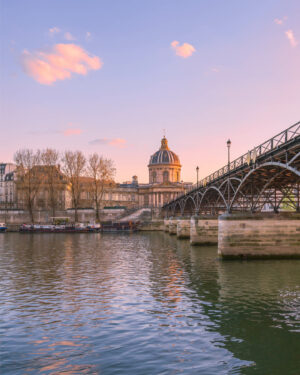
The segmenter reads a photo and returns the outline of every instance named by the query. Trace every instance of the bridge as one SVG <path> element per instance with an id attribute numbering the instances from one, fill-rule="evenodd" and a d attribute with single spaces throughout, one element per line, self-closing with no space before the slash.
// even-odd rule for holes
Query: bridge
<path id="1" fill-rule="evenodd" d="M 300 154 L 300 121 L 292 126 L 241 156 L 202 180 L 188 192 L 163 206 L 162 209 L 166 216 L 188 215 L 201 213 L 206 214 L 218 214 L 223 212 L 242 211 L 258 212 L 268 207 L 277 212 L 283 204 L 299 212 Z"/>
<path id="2" fill-rule="evenodd" d="M 197 224 L 193 223 L 193 218 L 197 218 L 197 222 L 202 219 L 218 221 L 217 236 L 221 225 L 226 227 L 220 221 L 236 220 L 242 216 L 245 222 L 246 218 L 253 220 L 264 220 L 268 218 L 273 220 L 272 225 L 279 220 L 288 220 L 287 218 L 300 221 L 300 189 L 300 121 L 236 159 L 228 162 L 225 166 L 203 179 L 190 190 L 162 207 L 162 212 L 166 220 L 171 223 L 174 218 L 183 217 L 191 222 L 190 229 Z M 296 223 L 294 239 L 294 244 L 299 247 L 300 256 L 300 226 Z M 292 225 L 289 220 L 288 229 Z"/>

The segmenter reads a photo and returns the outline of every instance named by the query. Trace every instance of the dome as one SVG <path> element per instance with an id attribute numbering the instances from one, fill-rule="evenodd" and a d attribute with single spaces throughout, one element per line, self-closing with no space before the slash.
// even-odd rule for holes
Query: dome
<path id="1" fill-rule="evenodd" d="M 149 167 L 150 165 L 163 164 L 171 164 L 180 165 L 179 157 L 173 152 L 169 149 L 167 140 L 164 136 L 161 141 L 161 146 L 159 150 L 153 154 L 150 158 Z"/>

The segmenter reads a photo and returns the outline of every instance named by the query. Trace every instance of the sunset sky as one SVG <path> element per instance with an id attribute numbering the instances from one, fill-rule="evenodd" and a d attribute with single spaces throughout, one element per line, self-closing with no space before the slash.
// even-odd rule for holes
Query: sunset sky
<path id="1" fill-rule="evenodd" d="M 0 0 L 1 33 L 0 88 L 0 162 L 12 161 L 17 148 L 34 148 L 80 149 L 87 155 L 95 151 L 114 160 L 117 170 L 117 181 L 130 180 L 132 175 L 137 174 L 140 182 L 148 182 L 147 166 L 151 154 L 159 148 L 164 129 L 171 149 L 179 155 L 182 165 L 182 178 L 186 181 L 196 181 L 195 167 L 199 165 L 199 177 L 204 177 L 225 164 L 227 156 L 226 142 L 229 137 L 232 142 L 232 159 L 300 120 L 300 0 L 294 0 L 109 0 Z"/>

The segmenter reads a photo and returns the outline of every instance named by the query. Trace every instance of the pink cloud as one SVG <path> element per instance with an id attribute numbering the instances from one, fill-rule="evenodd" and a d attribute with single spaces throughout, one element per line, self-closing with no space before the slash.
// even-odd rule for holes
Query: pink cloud
<path id="1" fill-rule="evenodd" d="M 59 33 L 61 30 L 57 27 L 53 27 L 48 30 L 50 35 L 53 35 Z"/>
<path id="2" fill-rule="evenodd" d="M 175 50 L 176 55 L 181 57 L 186 58 L 190 57 L 196 50 L 192 45 L 188 43 L 183 43 L 180 47 L 178 40 L 177 42 L 176 40 L 171 43 L 171 47 Z"/>
<path id="3" fill-rule="evenodd" d="M 118 138 L 114 138 L 116 139 L 112 139 L 109 143 L 111 146 L 118 147 L 124 147 L 126 142 L 124 139 Z"/>
<path id="4" fill-rule="evenodd" d="M 66 40 L 70 41 L 75 40 L 75 37 L 69 32 L 65 32 L 64 37 Z"/>
<path id="5" fill-rule="evenodd" d="M 281 19 L 277 19 L 279 18 L 274 19 L 274 21 L 277 25 L 281 25 L 286 21 L 288 17 L 286 16 L 285 16 Z"/>
<path id="6" fill-rule="evenodd" d="M 95 139 L 89 142 L 89 144 L 94 145 L 109 145 L 115 147 L 121 148 L 125 146 L 126 142 L 126 140 L 119 138 L 110 139 L 106 138 L 97 138 L 99 139 Z"/>
<path id="7" fill-rule="evenodd" d="M 292 30 L 289 30 L 285 31 L 285 34 L 289 41 L 292 47 L 296 47 L 298 45 L 298 41 L 296 39 Z"/>
<path id="8" fill-rule="evenodd" d="M 82 129 L 76 128 L 78 129 L 74 128 L 69 128 L 65 130 L 64 130 L 63 134 L 65 135 L 63 136 L 68 136 L 79 135 L 83 132 Z"/>
<path id="9" fill-rule="evenodd" d="M 91 55 L 78 45 L 72 44 L 57 44 L 52 47 L 50 51 L 36 51 L 32 53 L 25 50 L 22 55 L 22 62 L 25 72 L 31 77 L 41 84 L 50 85 L 59 80 L 70 79 L 73 73 L 84 75 L 86 75 L 89 70 L 97 70 L 101 68 L 103 64 L 99 57 Z"/>

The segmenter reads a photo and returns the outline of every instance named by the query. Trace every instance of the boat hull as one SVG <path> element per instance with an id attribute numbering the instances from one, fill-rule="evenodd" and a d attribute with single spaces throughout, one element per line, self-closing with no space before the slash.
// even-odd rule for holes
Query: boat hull
<path id="1" fill-rule="evenodd" d="M 87 227 L 65 226 L 53 226 L 31 225 L 22 225 L 19 229 L 20 234 L 21 233 L 95 233 L 100 232 L 100 227 L 98 228 L 91 227 L 87 226 Z"/>
<path id="2" fill-rule="evenodd" d="M 19 232 L 22 233 L 98 233 L 101 231 L 99 230 L 65 230 L 67 229 L 61 230 L 51 230 L 33 229 L 20 229 Z"/>

